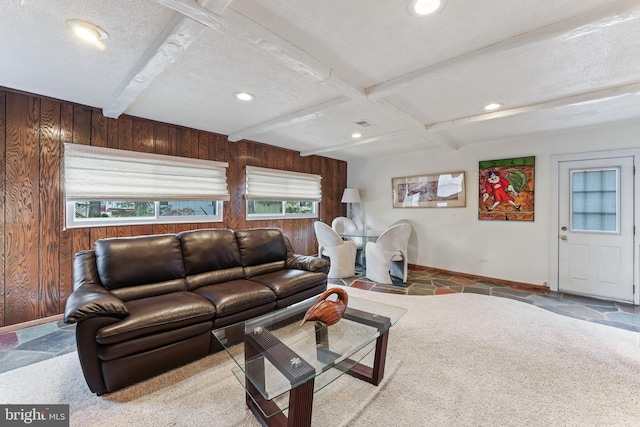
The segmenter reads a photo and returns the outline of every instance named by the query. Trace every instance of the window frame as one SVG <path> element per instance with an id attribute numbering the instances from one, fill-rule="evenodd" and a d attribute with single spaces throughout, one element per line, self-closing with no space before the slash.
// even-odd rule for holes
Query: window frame
<path id="1" fill-rule="evenodd" d="M 210 223 L 223 221 L 223 208 L 224 202 L 221 200 L 214 200 L 210 202 L 216 203 L 216 215 L 190 215 L 168 216 L 160 216 L 160 203 L 165 201 L 154 201 L 149 203 L 154 203 L 154 217 L 110 217 L 88 218 L 75 218 L 75 203 L 87 201 L 67 201 L 65 209 L 66 228 L 70 229 L 75 228 L 84 228 L 114 226 L 142 225 L 165 224 L 190 223 Z"/>
<path id="2" fill-rule="evenodd" d="M 247 200 L 245 204 L 246 212 L 246 220 L 250 221 L 255 220 L 282 219 L 311 219 L 318 218 L 319 202 L 315 201 L 299 201 L 302 202 L 307 202 L 312 203 L 312 213 L 286 213 L 286 203 L 293 201 L 289 200 Z M 257 213 L 249 214 L 249 203 L 254 202 L 262 202 L 260 201 L 269 202 L 278 202 L 282 203 L 282 214 L 276 214 L 272 213 L 264 214 Z"/>

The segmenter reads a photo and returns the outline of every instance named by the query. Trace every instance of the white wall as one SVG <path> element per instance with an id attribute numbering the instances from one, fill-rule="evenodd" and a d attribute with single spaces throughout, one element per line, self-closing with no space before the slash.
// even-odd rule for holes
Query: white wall
<path id="1" fill-rule="evenodd" d="M 348 162 L 348 186 L 359 188 L 363 203 L 354 206 L 354 215 L 364 219 L 367 228 L 384 229 L 398 219 L 409 219 L 415 227 L 410 242 L 409 263 L 465 273 L 531 284 L 542 285 L 550 280 L 550 267 L 549 250 L 552 239 L 557 239 L 557 230 L 551 230 L 552 202 L 556 196 L 555 184 L 551 182 L 551 155 L 590 152 L 640 147 L 640 123 L 623 123 L 605 128 L 594 128 L 521 138 L 516 140 L 477 144 L 454 151 L 434 150 L 399 154 L 395 156 L 353 161 Z M 530 156 L 535 155 L 535 220 L 531 222 L 478 221 L 478 161 Z M 397 177 L 455 171 L 464 171 L 466 175 L 466 208 L 393 208 L 391 179 Z"/>

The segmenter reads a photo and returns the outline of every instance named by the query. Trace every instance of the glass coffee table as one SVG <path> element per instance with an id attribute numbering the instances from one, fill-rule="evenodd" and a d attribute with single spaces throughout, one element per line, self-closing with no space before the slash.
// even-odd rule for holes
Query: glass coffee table
<path id="1" fill-rule="evenodd" d="M 246 389 L 246 403 L 263 426 L 310 426 L 314 393 L 328 385 L 344 373 L 376 385 L 383 380 L 389 329 L 406 313 L 406 309 L 349 296 L 347 308 L 341 320 L 333 325 L 326 327 L 317 322 L 309 322 L 299 326 L 305 312 L 317 301 L 317 296 L 296 304 L 250 320 L 214 330 L 213 335 L 238 365 L 231 370 Z M 282 412 L 288 409 L 288 416 Z"/>

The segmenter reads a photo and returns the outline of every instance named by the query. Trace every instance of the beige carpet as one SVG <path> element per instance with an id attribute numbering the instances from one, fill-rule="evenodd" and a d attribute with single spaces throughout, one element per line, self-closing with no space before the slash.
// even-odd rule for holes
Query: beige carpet
<path id="1" fill-rule="evenodd" d="M 568 318 L 513 300 L 470 294 L 454 294 L 438 296 L 401 296 L 348 289 L 351 295 L 373 299 L 408 308 L 409 312 L 390 332 L 387 374 L 378 388 L 345 375 L 317 394 L 314 403 L 313 426 L 640 426 L 640 339 L 637 333 Z M 223 352 L 132 387 L 101 397 L 90 394 L 81 375 L 76 353 L 72 353 L 0 375 L 0 403 L 70 403 L 71 426 L 258 426 L 257 422 L 245 406 L 242 388 L 231 372 L 232 363 Z"/>

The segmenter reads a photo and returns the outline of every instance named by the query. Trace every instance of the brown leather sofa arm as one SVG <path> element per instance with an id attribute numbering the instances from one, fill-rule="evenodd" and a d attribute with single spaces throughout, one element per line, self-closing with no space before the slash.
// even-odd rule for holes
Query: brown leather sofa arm
<path id="1" fill-rule="evenodd" d="M 321 272 L 328 273 L 330 265 L 329 260 L 315 256 L 307 256 L 294 253 L 292 246 L 288 237 L 284 236 L 287 251 L 286 268 L 304 270 L 312 272 Z"/>
<path id="2" fill-rule="evenodd" d="M 286 266 L 287 268 L 304 270 L 312 272 L 321 272 L 328 273 L 330 264 L 328 260 L 314 256 L 306 256 L 298 254 L 291 254 L 287 256 Z"/>
<path id="3" fill-rule="evenodd" d="M 69 297 L 66 303 L 64 317 L 64 323 L 76 323 L 91 317 L 104 316 L 114 316 L 124 318 L 129 314 L 123 301 L 113 295 L 101 286 L 93 283 L 86 283 L 75 290 Z"/>

